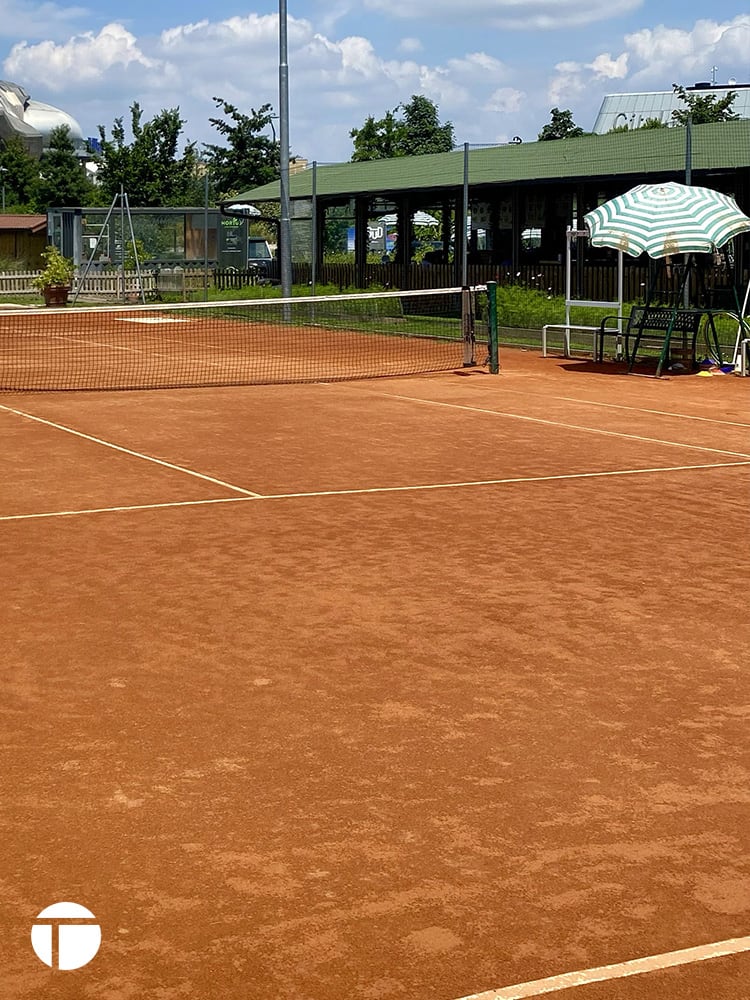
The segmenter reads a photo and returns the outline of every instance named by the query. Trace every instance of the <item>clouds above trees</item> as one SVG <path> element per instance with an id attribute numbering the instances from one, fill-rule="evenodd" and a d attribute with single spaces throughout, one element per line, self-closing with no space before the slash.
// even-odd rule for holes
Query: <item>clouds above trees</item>
<path id="1" fill-rule="evenodd" d="M 600 27 L 583 42 L 581 31 L 571 30 L 563 47 L 551 35 L 530 28 L 564 21 L 567 29 L 635 10 L 646 16 L 641 0 L 523 0 L 398 0 L 343 0 L 319 6 L 322 18 L 288 17 L 291 102 L 291 142 L 293 153 L 323 162 L 348 159 L 351 154 L 350 130 L 368 117 L 420 93 L 437 103 L 441 115 L 454 123 L 457 142 L 499 142 L 517 135 L 533 141 L 554 106 L 571 109 L 580 125 L 591 127 L 605 92 L 670 88 L 673 80 L 689 84 L 706 77 L 712 65 L 726 66 L 726 75 L 741 76 L 750 50 L 750 14 L 722 22 L 704 18 L 687 27 L 639 26 L 627 33 Z M 278 103 L 278 24 L 276 12 L 177 23 L 151 36 L 117 20 L 73 35 L 67 25 L 91 18 L 79 8 L 25 2 L 26 30 L 19 24 L 14 37 L 25 39 L 8 48 L 0 76 L 21 83 L 36 100 L 48 101 L 68 110 L 91 136 L 138 101 L 148 116 L 176 106 L 186 122 L 185 136 L 199 143 L 213 141 L 209 120 L 217 87 L 226 99 L 242 109 Z M 0 0 L 0 9 L 19 17 L 20 9 Z M 436 25 L 442 25 L 443 48 L 434 46 Z M 39 39 L 39 25 L 48 26 L 46 37 Z M 471 35 L 465 25 L 483 28 Z M 355 24 L 360 33 L 345 32 Z"/>
<path id="2" fill-rule="evenodd" d="M 671 28 L 661 25 L 624 35 L 622 52 L 615 56 L 608 52 L 598 54 L 589 62 L 564 61 L 557 64 L 548 92 L 551 103 L 573 103 L 594 86 L 599 93 L 621 90 L 670 90 L 672 79 L 684 81 L 687 85 L 710 78 L 709 70 L 712 65 L 747 66 L 747 54 L 750 50 L 750 15 L 743 14 L 723 23 L 704 19 L 697 21 L 690 30 Z"/>

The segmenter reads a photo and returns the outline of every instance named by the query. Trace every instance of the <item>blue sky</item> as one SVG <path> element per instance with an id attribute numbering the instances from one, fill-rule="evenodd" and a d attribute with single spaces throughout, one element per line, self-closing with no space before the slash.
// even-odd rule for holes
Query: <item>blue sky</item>
<path id="1" fill-rule="evenodd" d="M 350 159 L 352 147 L 349 132 L 371 114 L 378 117 L 419 92 L 438 103 L 441 119 L 454 123 L 457 143 L 497 143 L 519 136 L 525 141 L 534 140 L 555 106 L 572 111 L 576 124 L 590 130 L 604 94 L 654 89 L 669 90 L 674 81 L 686 85 L 705 80 L 750 82 L 750 13 L 740 4 L 716 0 L 708 5 L 691 0 L 355 0 L 287 0 L 290 86 L 290 146 L 294 154 L 322 163 Z M 35 99 L 62 107 L 80 123 L 85 136 L 95 136 L 100 123 L 108 129 L 137 99 L 147 118 L 164 108 L 179 107 L 185 122 L 184 136 L 199 143 L 219 139 L 207 120 L 216 112 L 211 97 L 223 97 L 247 111 L 268 102 L 278 109 L 278 0 L 254 0 L 250 4 L 221 0 L 213 5 L 197 0 L 98 0 L 97 7 L 44 0 L 0 0 L 1 77 L 19 84 Z"/>

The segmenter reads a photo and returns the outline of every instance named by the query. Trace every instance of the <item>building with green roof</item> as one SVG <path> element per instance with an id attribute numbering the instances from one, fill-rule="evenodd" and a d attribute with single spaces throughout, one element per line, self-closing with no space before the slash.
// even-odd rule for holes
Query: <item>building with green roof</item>
<path id="1" fill-rule="evenodd" d="M 570 139 L 459 149 L 449 153 L 317 166 L 290 173 L 289 184 L 294 260 L 312 259 L 311 233 L 315 232 L 315 257 L 320 266 L 331 249 L 352 252 L 358 284 L 364 286 L 372 280 L 373 252 L 383 237 L 383 259 L 395 234 L 395 246 L 389 255 L 397 267 L 397 285 L 406 288 L 414 284 L 413 260 L 450 261 L 457 285 L 462 278 L 463 254 L 453 250 L 454 234 L 467 231 L 468 263 L 515 270 L 535 261 L 556 262 L 564 256 L 567 229 L 579 226 L 586 212 L 637 184 L 674 180 L 706 186 L 733 195 L 742 209 L 750 215 L 750 119 L 696 126 L 643 129 Z M 249 190 L 232 199 L 232 205 L 279 202 L 278 182 Z M 425 251 L 425 227 L 414 227 L 415 212 L 431 214 L 439 224 L 428 232 L 432 249 Z M 746 239 L 736 241 L 736 263 L 742 276 L 748 259 Z M 592 261 L 612 252 L 586 248 Z M 390 233 L 382 223 L 383 217 L 395 219 Z"/>

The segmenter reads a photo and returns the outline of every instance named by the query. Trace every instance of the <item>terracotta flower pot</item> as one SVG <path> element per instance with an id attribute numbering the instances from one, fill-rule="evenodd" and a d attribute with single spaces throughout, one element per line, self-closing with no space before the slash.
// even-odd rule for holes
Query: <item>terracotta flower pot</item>
<path id="1" fill-rule="evenodd" d="M 70 290 L 70 286 L 60 285 L 47 285 L 41 290 L 47 307 L 58 307 L 67 305 Z"/>

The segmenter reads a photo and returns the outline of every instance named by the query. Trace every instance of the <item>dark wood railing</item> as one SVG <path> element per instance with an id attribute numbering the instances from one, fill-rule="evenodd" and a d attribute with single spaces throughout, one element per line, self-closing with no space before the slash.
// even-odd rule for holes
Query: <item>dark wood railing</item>
<path id="1" fill-rule="evenodd" d="M 411 265 L 406 272 L 398 264 L 367 264 L 362 272 L 349 262 L 323 264 L 316 273 L 316 287 L 331 286 L 341 291 L 352 288 L 373 289 L 416 289 L 456 287 L 458 283 L 453 265 Z M 494 280 L 500 285 L 515 285 L 557 297 L 565 295 L 565 265 L 557 262 L 540 262 L 522 265 L 514 274 L 506 268 L 489 264 L 469 264 L 468 269 L 468 285 L 482 285 Z M 617 298 L 617 267 L 615 262 L 584 262 L 581 266 L 573 268 L 571 279 L 571 298 L 614 302 Z M 622 296 L 626 302 L 644 302 L 653 275 L 655 262 L 625 261 Z M 220 288 L 237 288 L 262 281 L 279 282 L 278 260 L 270 261 L 263 275 L 251 268 L 246 271 L 214 270 L 214 286 Z M 660 301 L 671 302 L 679 285 L 680 275 L 677 267 L 670 270 L 659 269 L 655 295 Z M 312 271 L 310 264 L 294 262 L 292 266 L 292 280 L 294 285 L 311 285 Z M 727 284 L 719 275 L 708 275 L 708 286 Z M 748 274 L 738 277 L 738 287 L 744 288 L 748 280 Z"/>
<path id="2" fill-rule="evenodd" d="M 444 288 L 459 285 L 453 265 L 411 265 L 405 273 L 401 266 L 394 264 L 367 264 L 362 275 L 352 263 L 326 263 L 317 269 L 316 285 L 333 286 L 341 290 L 354 287 L 375 288 Z M 468 269 L 468 283 L 473 286 L 494 281 L 501 285 L 514 284 L 555 296 L 565 295 L 565 266 L 555 261 L 523 265 L 514 273 L 499 266 L 488 264 L 469 264 Z M 572 274 L 572 297 L 613 302 L 617 297 L 617 268 L 615 264 L 588 263 Z M 650 265 L 634 264 L 624 267 L 624 297 L 626 301 L 638 301 L 644 297 L 650 278 Z M 310 284 L 313 278 L 310 264 L 294 263 L 292 269 L 293 283 L 298 284 Z M 275 260 L 269 277 L 278 281 L 278 266 Z"/>

